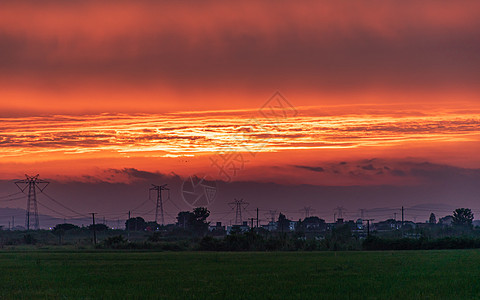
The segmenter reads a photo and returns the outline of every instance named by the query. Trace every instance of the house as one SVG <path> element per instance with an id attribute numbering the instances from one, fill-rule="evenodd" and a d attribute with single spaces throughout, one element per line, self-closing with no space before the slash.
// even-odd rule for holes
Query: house
<path id="1" fill-rule="evenodd" d="M 356 225 L 356 229 L 359 230 L 363 230 L 364 227 L 363 222 L 364 222 L 363 219 L 359 218 L 358 220 L 357 218 Z"/>
<path id="2" fill-rule="evenodd" d="M 325 231 L 327 226 L 325 222 L 325 220 L 318 218 L 320 217 L 313 216 L 312 217 L 308 217 L 303 220 L 302 224 L 304 227 L 306 231 Z"/>
<path id="3" fill-rule="evenodd" d="M 397 221 L 394 219 L 389 219 L 387 220 L 376 223 L 375 222 L 375 226 L 376 230 L 381 231 L 387 231 L 396 230 L 401 228 L 401 221 Z"/>
<path id="4" fill-rule="evenodd" d="M 222 226 L 222 223 L 217 221 L 215 225 L 209 225 L 209 226 L 208 230 L 214 235 L 224 235 L 225 233 L 225 226 Z"/>
<path id="5" fill-rule="evenodd" d="M 237 225 L 227 226 L 226 234 L 228 235 L 234 233 L 242 233 L 247 232 L 251 229 L 250 228 L 245 220 L 242 225 Z"/>
<path id="6" fill-rule="evenodd" d="M 276 231 L 278 227 L 278 223 L 273 221 L 270 222 L 266 225 L 262 225 L 262 228 L 266 229 L 264 230 L 272 231 Z"/>
<path id="7" fill-rule="evenodd" d="M 291 231 L 295 231 L 297 223 L 299 222 L 296 221 L 289 221 L 289 230 Z"/>

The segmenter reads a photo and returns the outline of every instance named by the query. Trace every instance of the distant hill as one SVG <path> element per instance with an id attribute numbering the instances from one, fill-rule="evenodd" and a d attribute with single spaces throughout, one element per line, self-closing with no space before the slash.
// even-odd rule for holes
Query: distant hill
<path id="1" fill-rule="evenodd" d="M 26 211 L 24 209 L 16 208 L 10 208 L 0 208 L 0 225 L 5 229 L 14 227 L 14 229 L 21 230 L 25 228 Z M 90 225 L 93 221 L 89 218 L 79 218 L 67 219 L 57 218 L 47 215 L 43 214 L 39 214 L 39 223 L 40 229 L 48 229 L 55 226 L 56 224 L 65 223 L 65 222 L 81 226 L 83 225 L 86 226 Z M 99 224 L 103 221 L 99 220 Z M 33 217 L 30 221 L 33 222 Z M 108 224 L 111 226 L 113 224 Z"/>

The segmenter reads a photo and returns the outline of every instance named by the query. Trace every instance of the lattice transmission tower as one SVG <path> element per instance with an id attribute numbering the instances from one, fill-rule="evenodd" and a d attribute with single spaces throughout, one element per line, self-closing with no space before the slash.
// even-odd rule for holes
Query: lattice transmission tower
<path id="1" fill-rule="evenodd" d="M 25 225 L 27 230 L 29 230 L 33 220 L 33 228 L 38 231 L 39 227 L 39 222 L 36 192 L 37 189 L 42 192 L 50 182 L 44 180 L 38 179 L 39 175 L 33 176 L 29 176 L 25 174 L 26 179 L 17 181 L 15 183 L 18 188 L 23 192 L 28 188 L 28 195 L 26 211 L 26 216 Z"/>
<path id="2" fill-rule="evenodd" d="M 233 210 L 234 208 L 236 213 L 235 220 L 235 225 L 242 225 L 242 220 L 243 222 L 242 215 L 242 210 L 246 208 L 249 204 L 242 199 L 236 199 L 235 197 L 234 201 L 229 203 L 229 204 Z"/>
<path id="3" fill-rule="evenodd" d="M 162 186 L 152 184 L 153 187 L 149 189 L 151 191 L 153 190 L 157 192 L 156 208 L 155 213 L 155 221 L 158 225 L 158 216 L 160 212 L 161 222 L 162 227 L 164 224 L 164 212 L 163 208 L 162 191 L 164 190 L 168 190 L 170 189 L 166 187 L 167 185 L 168 184 L 160 185 Z"/>

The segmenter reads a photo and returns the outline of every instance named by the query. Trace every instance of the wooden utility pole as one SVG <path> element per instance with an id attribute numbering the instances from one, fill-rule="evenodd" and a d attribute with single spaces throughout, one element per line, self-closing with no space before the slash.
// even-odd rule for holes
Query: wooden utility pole
<path id="1" fill-rule="evenodd" d="M 253 231 L 253 226 L 255 218 L 249 218 L 251 222 L 251 228 Z"/>
<path id="2" fill-rule="evenodd" d="M 96 236 L 96 232 L 95 217 L 95 213 L 90 213 L 92 214 L 92 218 L 93 234 L 94 235 L 93 240 L 95 246 L 97 242 Z"/>
<path id="3" fill-rule="evenodd" d="M 402 234 L 402 238 L 404 235 L 404 208 L 403 205 L 401 209 L 402 211 L 402 221 L 401 225 L 402 231 L 401 230 Z"/>
<path id="4" fill-rule="evenodd" d="M 130 241 L 130 230 L 131 220 L 130 222 L 131 216 L 131 211 L 128 211 L 128 219 L 126 223 L 127 235 L 127 240 Z"/>

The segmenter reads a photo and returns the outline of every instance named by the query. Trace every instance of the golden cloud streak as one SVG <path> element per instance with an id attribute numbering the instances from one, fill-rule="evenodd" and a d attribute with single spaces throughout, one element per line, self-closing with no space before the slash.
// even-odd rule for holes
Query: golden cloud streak
<path id="1" fill-rule="evenodd" d="M 22 117 L 0 118 L 0 157 L 6 160 L 20 159 L 25 156 L 38 155 L 38 159 L 86 153 L 106 153 L 110 155 L 128 155 L 176 157 L 210 153 L 226 149 L 239 151 L 268 152 L 289 151 L 303 149 L 312 149 L 353 148 L 365 146 L 385 147 L 410 142 L 444 141 L 449 142 L 478 141 L 480 136 L 480 116 L 474 113 L 445 111 L 428 114 L 410 111 L 401 117 L 401 113 L 360 113 L 340 115 L 317 114 L 309 108 L 299 112 L 299 116 L 284 119 L 274 124 L 259 116 L 252 118 L 252 112 L 246 111 L 161 114 L 106 114 L 77 116 L 59 115 L 40 117 Z"/>

